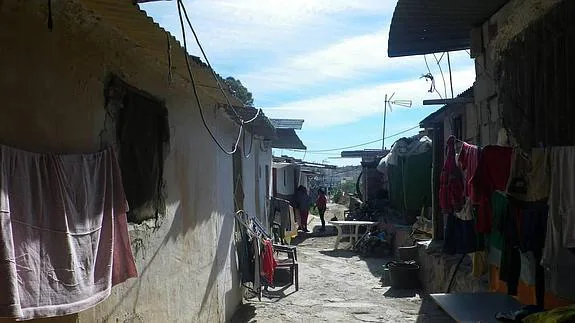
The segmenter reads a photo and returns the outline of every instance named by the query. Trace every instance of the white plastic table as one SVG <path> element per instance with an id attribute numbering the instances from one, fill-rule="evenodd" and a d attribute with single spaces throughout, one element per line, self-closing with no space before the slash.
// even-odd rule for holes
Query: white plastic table
<path id="1" fill-rule="evenodd" d="M 358 240 L 359 236 L 358 232 L 360 226 L 369 226 L 377 224 L 377 222 L 367 221 L 329 221 L 329 223 L 335 226 L 338 232 L 338 235 L 335 243 L 334 250 L 338 249 L 339 244 L 342 238 L 349 237 L 350 239 L 350 246 Z M 344 234 L 342 228 L 345 226 L 349 226 L 353 227 L 352 229 L 352 233 Z"/>

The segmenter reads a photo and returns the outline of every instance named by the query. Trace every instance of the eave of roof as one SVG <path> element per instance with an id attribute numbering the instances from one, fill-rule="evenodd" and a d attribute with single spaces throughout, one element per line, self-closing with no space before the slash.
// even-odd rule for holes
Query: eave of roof
<path id="1" fill-rule="evenodd" d="M 271 122 L 276 129 L 281 129 L 279 128 L 286 129 L 290 129 L 301 130 L 303 125 L 304 121 L 303 119 L 270 119 Z"/>
<path id="2" fill-rule="evenodd" d="M 272 148 L 287 149 L 293 149 L 306 150 L 307 148 L 296 134 L 295 130 L 291 129 L 276 129 L 277 138 L 272 141 Z"/>
<path id="3" fill-rule="evenodd" d="M 461 105 L 461 104 L 456 103 L 454 104 L 448 104 L 443 106 L 420 121 L 420 126 L 423 127 L 436 123 L 443 121 L 443 115 L 447 109 L 452 108 L 450 107 Z M 474 88 L 473 86 L 468 89 L 457 96 L 459 98 L 466 97 L 470 98 L 474 96 Z"/>
<path id="4" fill-rule="evenodd" d="M 510 0 L 489 0 L 473 1 L 451 0 L 430 0 L 426 1 L 416 0 L 398 0 L 391 22 L 388 41 L 388 57 L 394 57 L 418 55 L 466 49 L 470 48 L 470 32 L 475 27 L 480 26 Z"/>
<path id="5" fill-rule="evenodd" d="M 386 156 L 389 152 L 389 150 L 377 150 L 367 149 L 365 150 L 343 151 L 341 153 L 341 157 L 344 158 L 369 158 L 382 157 Z"/>
<path id="6" fill-rule="evenodd" d="M 251 133 L 262 137 L 267 140 L 273 140 L 277 138 L 276 130 L 273 126 L 269 119 L 265 116 L 264 112 L 252 107 L 245 106 L 241 107 L 235 106 L 233 107 L 227 104 L 219 104 L 218 107 L 224 110 L 231 120 L 241 126 L 241 120 L 246 121 L 254 120 L 246 124 L 244 124 L 245 130 Z"/>

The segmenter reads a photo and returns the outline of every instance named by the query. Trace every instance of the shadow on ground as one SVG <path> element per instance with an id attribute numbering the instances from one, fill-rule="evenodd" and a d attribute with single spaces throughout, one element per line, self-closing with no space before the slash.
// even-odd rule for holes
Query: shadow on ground
<path id="1" fill-rule="evenodd" d="M 422 303 L 420 307 L 416 323 L 454 323 L 456 322 L 433 301 L 429 295 L 421 295 Z"/>
<path id="2" fill-rule="evenodd" d="M 361 260 L 365 262 L 369 270 L 374 277 L 381 278 L 384 270 L 385 265 L 393 259 L 385 257 L 373 257 L 363 256 L 354 251 L 346 249 L 338 249 L 336 250 L 322 250 L 318 252 L 326 256 L 338 258 L 343 258 L 350 259 L 356 257 Z M 345 245 L 345 242 L 341 243 Z"/>
<path id="3" fill-rule="evenodd" d="M 384 297 L 391 298 L 410 298 L 419 297 L 421 300 L 421 305 L 418 312 L 416 323 L 453 323 L 457 322 L 454 320 L 434 302 L 428 294 L 420 290 L 397 289 L 389 288 L 383 295 Z"/>
<path id="4" fill-rule="evenodd" d="M 256 314 L 256 307 L 253 305 L 248 303 L 248 304 L 244 303 L 244 304 L 239 305 L 233 317 L 229 322 L 232 323 L 238 323 L 257 322 L 256 318 L 255 320 Z"/>

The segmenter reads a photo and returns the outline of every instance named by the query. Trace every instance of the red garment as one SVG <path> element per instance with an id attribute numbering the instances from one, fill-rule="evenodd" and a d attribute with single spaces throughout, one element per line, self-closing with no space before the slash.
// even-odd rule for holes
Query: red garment
<path id="1" fill-rule="evenodd" d="M 263 276 L 267 279 L 270 284 L 273 284 L 274 274 L 276 266 L 277 268 L 277 263 L 273 256 L 273 248 L 272 244 L 270 240 L 264 240 L 264 250 L 262 256 L 262 272 Z"/>
<path id="2" fill-rule="evenodd" d="M 459 155 L 458 161 L 461 168 L 464 173 L 465 181 L 465 190 L 464 194 L 472 200 L 475 200 L 475 194 L 473 186 L 471 180 L 476 171 L 479 160 L 479 150 L 477 146 L 468 144 L 464 142 Z"/>
<path id="3" fill-rule="evenodd" d="M 325 195 L 323 194 L 319 194 L 319 195 L 316 202 L 317 207 L 320 208 L 325 209 L 327 205 L 327 200 Z"/>
<path id="4" fill-rule="evenodd" d="M 473 202 L 479 204 L 479 214 L 477 224 L 477 230 L 481 233 L 489 233 L 491 229 L 492 212 L 490 202 L 492 194 L 496 191 L 505 191 L 510 174 L 511 160 L 513 149 L 509 147 L 495 146 L 487 146 L 481 152 L 479 162 L 476 171 L 471 180 L 474 188 L 475 198 Z"/>
<path id="5" fill-rule="evenodd" d="M 447 152 L 446 157 L 440 178 L 439 198 L 440 206 L 443 212 L 449 212 L 460 211 L 464 202 L 464 182 L 462 174 L 456 163 L 455 156 L 455 149 L 454 145 L 456 137 L 450 136 L 447 141 L 446 148 Z"/>
<path id="6" fill-rule="evenodd" d="M 307 210 L 301 210 L 299 211 L 300 217 L 300 222 L 299 224 L 301 228 L 307 228 L 308 223 L 308 219 L 309 213 Z"/>

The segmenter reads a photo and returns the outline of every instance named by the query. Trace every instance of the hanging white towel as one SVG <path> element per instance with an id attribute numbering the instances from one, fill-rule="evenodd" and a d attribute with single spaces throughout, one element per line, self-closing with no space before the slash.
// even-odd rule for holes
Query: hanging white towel
<path id="1" fill-rule="evenodd" d="M 94 306 L 109 296 L 113 285 L 137 275 L 129 244 L 126 219 L 127 205 L 115 151 L 111 148 L 98 153 L 86 155 L 63 155 L 37 154 L 0 146 L 0 297 L 0 317 L 11 317 L 19 320 L 66 315 L 79 312 Z"/>

